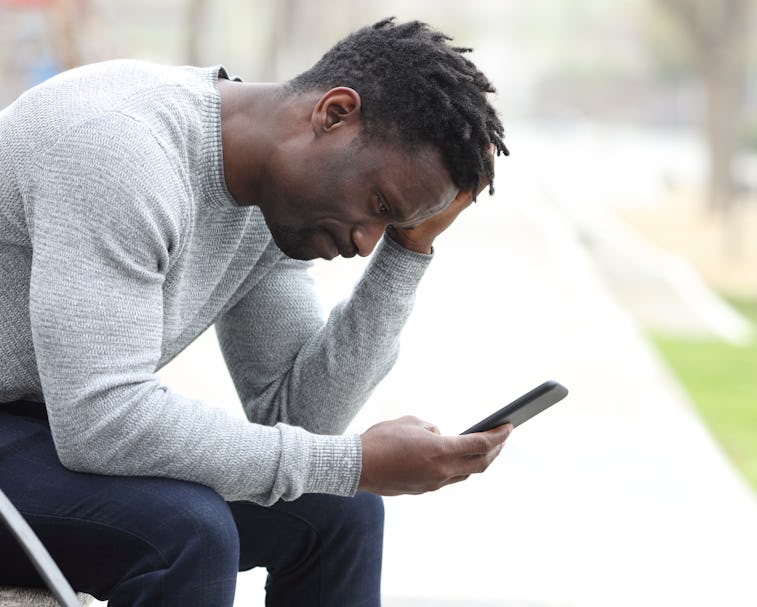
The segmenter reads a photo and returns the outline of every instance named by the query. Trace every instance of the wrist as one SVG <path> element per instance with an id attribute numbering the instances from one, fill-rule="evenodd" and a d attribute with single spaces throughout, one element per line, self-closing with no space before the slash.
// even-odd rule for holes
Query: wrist
<path id="1" fill-rule="evenodd" d="M 410 231 L 395 227 L 394 225 L 388 225 L 386 231 L 392 240 L 404 248 L 417 253 L 428 255 L 432 254 L 433 249 L 432 247 L 433 241 L 420 238 L 413 238 Z"/>
<path id="2" fill-rule="evenodd" d="M 360 435 L 361 451 L 361 468 L 357 488 L 358 490 L 372 492 L 373 487 L 368 477 L 368 472 L 369 466 L 366 461 L 368 458 L 366 446 L 366 440 L 364 435 Z"/>

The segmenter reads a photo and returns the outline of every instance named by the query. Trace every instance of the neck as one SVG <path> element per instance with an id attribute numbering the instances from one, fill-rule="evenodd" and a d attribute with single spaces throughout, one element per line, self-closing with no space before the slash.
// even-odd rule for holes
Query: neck
<path id="1" fill-rule="evenodd" d="M 288 106 L 283 95 L 282 85 L 276 84 L 242 83 L 219 79 L 219 89 L 221 100 L 222 145 L 225 178 L 228 190 L 240 206 L 255 205 L 256 195 L 263 186 L 263 176 L 270 176 L 269 164 L 277 146 L 281 141 L 281 126 L 286 124 L 285 112 Z"/>

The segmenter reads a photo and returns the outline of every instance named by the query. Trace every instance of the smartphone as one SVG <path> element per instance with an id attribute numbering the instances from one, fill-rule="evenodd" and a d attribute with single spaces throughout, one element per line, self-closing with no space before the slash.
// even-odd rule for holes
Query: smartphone
<path id="1" fill-rule="evenodd" d="M 556 381 L 547 381 L 476 424 L 463 432 L 462 434 L 481 432 L 509 423 L 515 427 L 560 401 L 568 395 L 568 389 Z"/>

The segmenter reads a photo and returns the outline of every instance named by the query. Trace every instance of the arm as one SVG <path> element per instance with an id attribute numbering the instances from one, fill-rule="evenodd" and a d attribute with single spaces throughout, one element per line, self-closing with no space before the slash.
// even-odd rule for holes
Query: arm
<path id="1" fill-rule="evenodd" d="M 271 425 L 280 420 L 321 432 L 341 432 L 392 364 L 397 352 L 399 333 L 409 313 L 420 266 L 411 271 L 414 264 L 427 263 L 433 240 L 472 202 L 473 194 L 463 192 L 440 214 L 412 230 L 390 230 L 391 240 L 384 239 L 350 300 L 337 306 L 324 327 L 310 281 L 300 261 L 284 260 L 216 325 L 222 349 L 249 419 Z M 441 437 L 435 427 L 411 417 L 375 425 L 361 436 L 362 454 L 360 488 L 384 495 L 426 492 L 484 471 L 499 453 L 511 427 L 466 437 Z"/>
<path id="2" fill-rule="evenodd" d="M 73 470 L 103 474 L 170 477 L 206 484 L 229 500 L 251 500 L 266 504 L 312 492 L 350 495 L 357 485 L 361 445 L 356 437 L 319 437 L 289 426 L 265 427 L 243 421 L 162 387 L 154 373 L 161 354 L 163 317 L 162 287 L 172 254 L 181 248 L 187 199 L 181 180 L 167 170 L 163 151 L 142 127 L 116 115 L 96 126 L 103 143 L 92 156 L 92 138 L 84 128 L 70 134 L 38 161 L 37 181 L 31 186 L 28 210 L 33 253 L 30 293 L 30 317 L 38 367 L 56 448 L 62 463 Z"/>
<path id="3" fill-rule="evenodd" d="M 340 424 L 346 425 L 367 396 L 364 386 L 371 386 L 380 380 L 382 366 L 362 371 L 354 364 L 361 358 L 382 353 L 376 342 L 368 342 L 369 348 L 353 342 L 341 352 L 333 352 L 326 346 L 319 360 L 317 346 L 323 346 L 334 329 L 329 327 L 332 322 L 338 325 L 360 294 L 337 308 L 324 328 L 314 297 L 309 297 L 312 306 L 288 307 L 282 302 L 290 302 L 306 287 L 312 288 L 311 280 L 296 281 L 295 275 L 305 275 L 299 263 L 290 260 L 284 264 L 294 276 L 282 281 L 282 290 L 275 290 L 272 276 L 262 283 L 257 298 L 247 297 L 244 303 L 219 323 L 218 330 L 225 354 L 248 415 L 252 420 L 272 425 L 280 420 L 290 423 L 308 423 L 311 430 L 326 432 L 340 431 Z M 448 484 L 461 481 L 471 474 L 483 472 L 499 453 L 512 428 L 508 425 L 488 432 L 465 436 L 441 436 L 436 427 L 411 416 L 376 425 L 361 435 L 362 459 L 358 467 L 360 471 L 359 488 L 383 495 L 416 494 L 437 489 Z M 397 344 L 396 333 L 385 333 L 387 363 L 391 363 Z M 282 266 L 273 275 L 281 280 L 287 274 Z M 264 305 L 264 294 L 276 292 L 276 297 Z M 246 358 L 234 354 L 236 348 L 244 348 Z M 341 408 L 328 409 L 335 403 L 341 403 Z M 349 371 L 354 374 L 354 379 L 345 378 Z M 353 327 L 348 322 L 345 334 Z"/>
<path id="4" fill-rule="evenodd" d="M 416 287 L 430 261 L 430 257 L 405 250 L 386 237 L 379 247 L 349 299 L 336 306 L 324 324 L 311 281 L 302 262 L 283 258 L 216 326 L 223 353 L 250 421 L 272 425 L 280 421 L 323 434 L 338 434 L 344 430 L 375 387 L 392 367 L 398 353 L 399 336 L 413 305 Z"/>
<path id="5" fill-rule="evenodd" d="M 435 490 L 447 485 L 465 480 L 471 474 L 484 472 L 500 452 L 512 429 L 510 424 L 486 432 L 459 436 L 441 436 L 436 426 L 409 416 L 377 424 L 361 435 L 363 451 L 362 466 L 359 488 L 383 495 L 417 494 Z M 431 252 L 434 239 L 452 224 L 457 217 L 485 187 L 484 181 L 475 193 L 461 191 L 445 210 L 413 229 L 403 229 L 390 226 L 389 233 L 393 239 L 407 249 L 423 253 Z"/>
<path id="6" fill-rule="evenodd" d="M 399 335 L 412 309 L 416 287 L 430 261 L 433 242 L 474 199 L 474 193 L 461 191 L 443 211 L 413 229 L 402 229 L 391 225 L 350 299 L 335 308 L 324 327 L 311 280 L 303 263 L 285 258 L 215 325 L 226 362 L 249 420 L 271 425 L 279 421 L 304 427 L 315 432 L 334 434 L 342 432 L 396 360 L 399 344 Z M 486 186 L 483 181 L 476 194 Z"/>

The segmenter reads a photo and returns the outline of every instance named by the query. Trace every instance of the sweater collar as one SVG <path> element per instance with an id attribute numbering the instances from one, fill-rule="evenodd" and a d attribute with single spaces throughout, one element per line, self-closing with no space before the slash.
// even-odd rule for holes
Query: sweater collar
<path id="1" fill-rule="evenodd" d="M 238 77 L 230 78 L 225 68 L 221 65 L 205 70 L 206 83 L 210 88 L 210 93 L 205 111 L 208 127 L 203 138 L 201 154 L 202 178 L 202 190 L 204 194 L 204 201 L 208 206 L 217 208 L 224 207 L 238 207 L 237 203 L 229 191 L 225 179 L 223 157 L 221 119 L 221 100 L 218 85 L 219 78 L 241 81 Z"/>

